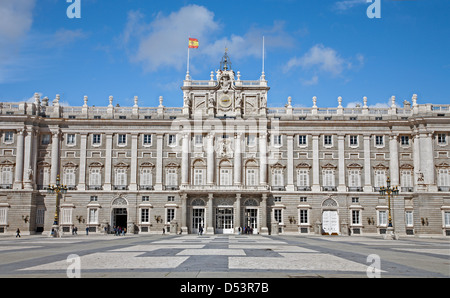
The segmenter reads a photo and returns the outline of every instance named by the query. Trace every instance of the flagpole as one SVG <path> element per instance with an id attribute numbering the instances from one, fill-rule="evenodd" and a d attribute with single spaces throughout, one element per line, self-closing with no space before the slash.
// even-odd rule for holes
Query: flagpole
<path id="1" fill-rule="evenodd" d="M 190 78 L 189 74 L 190 60 L 190 46 L 188 46 L 188 50 L 187 63 L 187 67 L 186 80 L 189 80 Z"/>

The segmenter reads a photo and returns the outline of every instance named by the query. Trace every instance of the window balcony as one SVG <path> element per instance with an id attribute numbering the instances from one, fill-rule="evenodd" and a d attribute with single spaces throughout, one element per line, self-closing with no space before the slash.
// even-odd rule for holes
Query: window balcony
<path id="1" fill-rule="evenodd" d="M 101 190 L 104 188 L 100 185 L 89 185 L 88 188 L 88 190 Z"/>
<path id="2" fill-rule="evenodd" d="M 347 187 L 347 191 L 350 192 L 361 192 L 363 191 L 363 187 Z"/>
<path id="3" fill-rule="evenodd" d="M 115 190 L 128 190 L 128 186 L 126 185 L 114 185 L 113 188 Z"/>
<path id="4" fill-rule="evenodd" d="M 335 186 L 322 186 L 322 191 L 337 191 L 337 187 Z"/>
<path id="5" fill-rule="evenodd" d="M 12 189 L 13 185 L 11 184 L 0 184 L 0 189 Z"/>
<path id="6" fill-rule="evenodd" d="M 297 186 L 297 191 L 311 191 L 311 187 L 309 186 Z"/>
<path id="7" fill-rule="evenodd" d="M 151 185 L 140 185 L 139 188 L 139 190 L 154 190 L 154 187 Z"/>
<path id="8" fill-rule="evenodd" d="M 285 186 L 271 186 L 271 190 L 274 191 L 286 191 L 286 190 Z"/>
<path id="9" fill-rule="evenodd" d="M 401 187 L 401 192 L 413 192 L 413 187 Z"/>
<path id="10" fill-rule="evenodd" d="M 179 190 L 179 186 L 173 185 L 166 185 L 165 187 L 164 185 L 164 190 Z"/>
<path id="11" fill-rule="evenodd" d="M 447 192 L 449 192 L 450 190 L 450 186 L 438 186 L 438 191 Z"/>

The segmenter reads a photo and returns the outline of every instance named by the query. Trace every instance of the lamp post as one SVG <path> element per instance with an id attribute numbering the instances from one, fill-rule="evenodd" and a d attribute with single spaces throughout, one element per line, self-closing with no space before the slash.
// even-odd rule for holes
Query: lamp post
<path id="1" fill-rule="evenodd" d="M 381 187 L 379 191 L 380 195 L 384 196 L 387 195 L 388 199 L 388 227 L 385 235 L 385 239 L 396 239 L 395 233 L 394 232 L 394 228 L 392 224 L 391 207 L 391 196 L 394 196 L 399 194 L 398 186 L 391 187 L 391 184 L 389 176 L 387 179 L 387 186 L 385 187 Z"/>
<path id="2" fill-rule="evenodd" d="M 51 234 L 55 237 L 59 237 L 59 195 L 61 194 L 65 194 L 67 191 L 67 186 L 65 185 L 61 185 L 60 182 L 60 178 L 58 174 L 56 180 L 56 185 L 49 185 L 47 189 L 47 193 L 50 194 L 56 194 L 56 201 L 55 210 L 54 221 L 52 227 L 52 231 L 54 232 Z"/>

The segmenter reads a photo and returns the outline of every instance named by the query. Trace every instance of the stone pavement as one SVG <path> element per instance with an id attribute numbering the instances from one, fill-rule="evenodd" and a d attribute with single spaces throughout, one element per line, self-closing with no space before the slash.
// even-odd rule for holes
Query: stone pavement
<path id="1" fill-rule="evenodd" d="M 217 235 L 206 236 L 188 235 L 129 235 L 125 236 L 81 235 L 55 239 L 41 236 L 4 237 L 0 238 L 0 277 L 66 277 L 68 268 L 72 264 L 67 258 L 71 255 L 79 256 L 81 277 L 125 277 L 226 278 L 231 277 L 235 278 L 334 277 L 368 277 L 367 272 L 377 266 L 379 277 L 431 277 L 446 278 L 450 277 L 450 240 L 446 238 L 435 239 L 408 238 L 397 240 L 385 240 L 380 237 L 308 236 Z M 374 261 L 373 256 L 378 257 L 378 262 Z"/>

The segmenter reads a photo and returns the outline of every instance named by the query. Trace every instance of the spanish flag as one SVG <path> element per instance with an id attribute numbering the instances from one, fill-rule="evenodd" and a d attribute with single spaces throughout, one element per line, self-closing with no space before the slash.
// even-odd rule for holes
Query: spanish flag
<path id="1" fill-rule="evenodd" d="M 199 44 L 198 39 L 190 38 L 189 39 L 189 48 L 198 48 L 199 46 Z"/>

